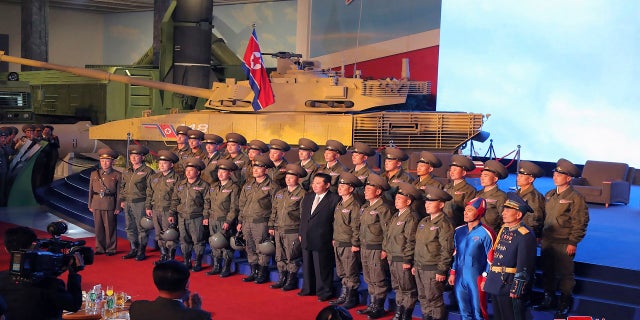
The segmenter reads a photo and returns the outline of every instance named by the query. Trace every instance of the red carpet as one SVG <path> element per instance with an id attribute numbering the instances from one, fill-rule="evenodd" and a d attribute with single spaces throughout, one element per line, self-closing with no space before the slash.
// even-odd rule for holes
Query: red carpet
<path id="1" fill-rule="evenodd" d="M 318 312 L 328 304 L 317 301 L 316 297 L 298 297 L 295 291 L 284 292 L 280 290 L 269 289 L 269 284 L 258 285 L 251 283 L 245 283 L 241 281 L 242 275 L 236 275 L 223 279 L 216 276 L 206 276 L 204 272 L 193 272 L 191 277 L 190 288 L 192 292 L 197 292 L 203 297 L 203 308 L 212 313 L 214 319 L 314 319 Z M 134 300 L 143 299 L 154 299 L 157 294 L 151 275 L 154 261 L 159 258 L 159 252 L 148 252 L 149 256 L 146 260 L 141 262 L 120 259 L 129 249 L 127 240 L 118 239 L 118 255 L 110 257 L 103 255 L 96 256 L 94 263 L 81 272 L 83 279 L 83 290 L 87 290 L 99 282 L 104 286 L 111 283 L 116 291 L 126 291 Z M 9 255 L 3 245 L 0 257 L 0 270 L 7 270 L 9 263 Z M 5 230 L 13 225 L 0 222 L 0 240 L 3 237 Z M 36 232 L 40 238 L 49 238 L 48 234 L 44 232 Z M 95 241 L 91 238 L 86 240 L 88 246 L 92 247 Z M 367 319 L 352 311 L 354 318 Z M 62 275 L 61 279 L 66 279 L 66 275 Z"/>

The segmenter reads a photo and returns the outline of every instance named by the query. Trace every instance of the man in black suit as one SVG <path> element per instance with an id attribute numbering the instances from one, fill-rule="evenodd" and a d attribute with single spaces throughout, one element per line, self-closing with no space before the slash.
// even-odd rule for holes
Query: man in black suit
<path id="1" fill-rule="evenodd" d="M 312 180 L 311 187 L 313 191 L 306 194 L 301 203 L 301 216 L 300 231 L 303 259 L 303 288 L 297 295 L 304 296 L 316 294 L 319 301 L 326 301 L 333 297 L 333 293 L 331 284 L 333 277 L 333 266 L 334 260 L 332 243 L 334 211 L 341 197 L 329 191 L 331 184 L 331 176 L 324 173 L 317 173 Z"/>
<path id="2" fill-rule="evenodd" d="M 183 319 L 188 320 L 211 319 L 211 314 L 201 309 L 202 300 L 198 294 L 196 293 L 190 295 L 188 288 L 190 273 L 187 267 L 183 264 L 174 260 L 169 260 L 156 265 L 153 270 L 153 280 L 159 292 L 158 297 L 153 301 L 144 300 L 134 301 L 131 305 L 129 312 L 131 320 L 142 320 Z"/>

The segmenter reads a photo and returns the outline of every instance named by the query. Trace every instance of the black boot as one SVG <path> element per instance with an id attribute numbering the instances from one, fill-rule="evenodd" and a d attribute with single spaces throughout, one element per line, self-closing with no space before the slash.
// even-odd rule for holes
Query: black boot
<path id="1" fill-rule="evenodd" d="M 545 291 L 544 296 L 544 298 L 541 304 L 534 306 L 534 310 L 541 311 L 550 310 L 556 307 L 556 297 L 554 293 Z"/>
<path id="2" fill-rule="evenodd" d="M 379 299 L 374 302 L 371 312 L 368 315 L 368 319 L 377 319 L 385 316 L 386 315 L 386 311 L 384 309 L 384 303 L 385 299 Z"/>
<path id="3" fill-rule="evenodd" d="M 210 275 L 214 275 L 219 274 L 221 273 L 222 265 L 222 260 L 223 259 L 219 258 L 212 257 L 213 267 L 213 268 L 205 274 Z"/>
<path id="4" fill-rule="evenodd" d="M 366 308 L 364 309 L 357 310 L 357 313 L 362 315 L 366 315 L 370 314 L 373 308 L 374 302 L 375 302 L 373 298 L 371 296 L 370 301 Z"/>
<path id="5" fill-rule="evenodd" d="M 131 250 L 127 254 L 122 257 L 124 259 L 131 259 L 136 257 L 137 255 L 137 249 L 135 248 L 131 248 Z"/>
<path id="6" fill-rule="evenodd" d="M 193 269 L 194 272 L 198 272 L 202 270 L 202 262 L 203 256 L 201 255 L 196 255 L 196 261 L 194 266 Z"/>
<path id="7" fill-rule="evenodd" d="M 558 309 L 554 315 L 554 319 L 566 319 L 573 306 L 573 297 L 568 295 L 567 295 L 562 294 L 560 297 L 558 305 Z"/>
<path id="8" fill-rule="evenodd" d="M 297 273 L 293 272 L 294 273 L 289 273 L 289 275 L 285 284 L 282 288 L 283 291 L 289 291 L 298 289 L 298 277 Z"/>
<path id="9" fill-rule="evenodd" d="M 188 259 L 186 256 L 184 260 L 184 265 L 186 266 L 188 270 L 191 270 L 192 268 L 191 258 L 189 255 Z"/>
<path id="10" fill-rule="evenodd" d="M 258 265 L 256 264 L 252 264 L 250 265 L 251 269 L 251 274 L 248 276 L 242 279 L 243 282 L 252 282 L 256 280 L 256 278 L 258 270 Z"/>
<path id="11" fill-rule="evenodd" d="M 143 245 L 139 247 L 137 254 L 135 258 L 136 261 L 141 261 L 145 260 L 146 256 L 146 245 Z"/>
<path id="12" fill-rule="evenodd" d="M 396 311 L 394 314 L 393 318 L 390 320 L 402 320 L 404 315 L 405 309 L 405 307 L 400 305 L 401 306 L 397 306 Z"/>
<path id="13" fill-rule="evenodd" d="M 346 309 L 350 309 L 358 305 L 359 303 L 359 294 L 357 290 L 355 289 L 349 289 L 348 292 L 347 299 L 345 303 L 340 306 L 344 307 Z"/>
<path id="14" fill-rule="evenodd" d="M 405 308 L 404 312 L 402 316 L 401 320 L 412 320 L 413 310 L 414 312 L 414 307 L 408 307 L 410 308 Z"/>
<path id="15" fill-rule="evenodd" d="M 220 273 L 220 277 L 223 278 L 227 277 L 231 275 L 231 268 L 230 270 L 231 262 L 232 262 L 231 259 L 224 259 L 222 264 L 222 268 Z"/>
<path id="16" fill-rule="evenodd" d="M 257 284 L 263 284 L 269 282 L 269 273 L 268 266 L 260 266 L 259 269 L 258 274 L 255 281 L 253 281 Z"/>
<path id="17" fill-rule="evenodd" d="M 173 249 L 169 249 L 169 255 L 168 259 L 171 260 L 175 260 L 176 248 L 171 248 Z"/>
<path id="18" fill-rule="evenodd" d="M 332 306 L 336 305 L 340 305 L 344 304 L 347 300 L 348 295 L 348 291 L 346 287 L 343 286 L 341 290 L 341 292 L 340 296 L 336 299 L 329 302 L 329 305 L 333 305 Z"/>
<path id="19" fill-rule="evenodd" d="M 286 282 L 287 282 L 287 278 L 289 273 L 288 271 L 282 271 L 284 272 L 280 272 L 278 282 L 271 285 L 270 284 L 270 288 L 275 289 L 283 288 Z"/>

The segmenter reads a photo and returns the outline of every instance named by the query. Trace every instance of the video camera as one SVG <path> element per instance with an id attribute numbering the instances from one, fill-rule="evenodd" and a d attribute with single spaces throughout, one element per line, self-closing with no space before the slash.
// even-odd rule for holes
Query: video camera
<path id="1" fill-rule="evenodd" d="M 66 233 L 68 228 L 65 222 L 60 221 L 50 223 L 47 227 L 47 231 L 53 236 L 49 239 L 39 239 L 35 241 L 30 249 L 11 252 L 10 268 L 10 272 L 15 279 L 20 281 L 37 282 L 46 278 L 54 278 L 71 268 L 75 271 L 83 270 L 85 265 L 92 265 L 94 258 L 94 253 L 92 248 L 85 246 L 85 240 L 73 241 L 64 240 L 60 239 L 60 235 Z M 76 266 L 74 254 L 79 253 L 84 263 Z"/>

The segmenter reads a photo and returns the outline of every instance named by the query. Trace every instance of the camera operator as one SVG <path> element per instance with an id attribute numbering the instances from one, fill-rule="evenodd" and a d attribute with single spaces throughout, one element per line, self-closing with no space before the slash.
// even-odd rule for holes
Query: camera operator
<path id="1" fill-rule="evenodd" d="M 81 277 L 76 271 L 84 266 L 83 259 L 79 253 L 75 253 L 69 263 L 67 285 L 62 280 L 55 277 L 47 277 L 38 281 L 24 281 L 15 278 L 11 271 L 0 272 L 0 294 L 5 300 L 7 304 L 6 320 L 18 319 L 24 320 L 33 319 L 61 319 L 63 309 L 74 312 L 80 309 L 82 302 Z M 38 240 L 33 230 L 25 227 L 16 227 L 7 230 L 4 237 L 6 250 L 10 252 L 31 249 L 33 243 Z"/>

